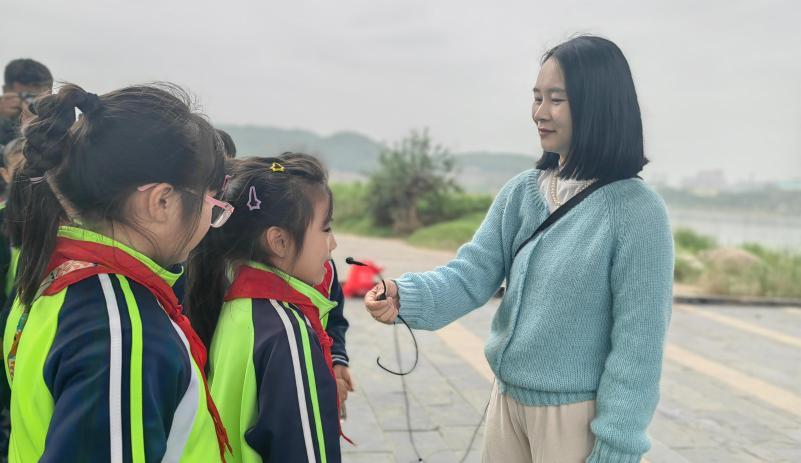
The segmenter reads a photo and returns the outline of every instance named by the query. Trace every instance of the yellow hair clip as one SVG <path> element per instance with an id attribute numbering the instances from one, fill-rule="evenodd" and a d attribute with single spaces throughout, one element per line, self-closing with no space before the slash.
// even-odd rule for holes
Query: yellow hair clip
<path id="1" fill-rule="evenodd" d="M 270 168 L 271 171 L 275 173 L 276 172 L 284 172 L 285 170 L 284 166 L 276 162 L 273 162 Z"/>

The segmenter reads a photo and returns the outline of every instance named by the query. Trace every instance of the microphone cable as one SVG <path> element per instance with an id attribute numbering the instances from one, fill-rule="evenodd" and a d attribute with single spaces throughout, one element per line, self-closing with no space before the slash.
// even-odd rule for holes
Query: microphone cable
<path id="1" fill-rule="evenodd" d="M 415 336 L 411 328 L 405 320 L 398 313 L 397 317 L 407 328 L 413 341 L 415 356 L 414 364 L 407 371 L 403 371 L 401 361 L 401 352 L 396 325 L 393 325 L 393 335 L 399 371 L 394 371 L 386 367 L 381 363 L 380 356 L 376 358 L 377 365 L 383 370 L 393 375 L 400 376 L 402 388 L 408 436 L 413 449 L 417 458 L 417 462 L 421 463 L 424 461 L 420 454 L 414 438 L 411 421 L 410 403 L 405 376 L 411 373 L 417 366 L 419 359 L 419 347 Z M 377 300 L 386 300 L 387 296 L 387 290 L 385 280 L 379 270 L 375 267 L 356 260 L 351 257 L 346 257 L 346 264 L 367 267 L 374 269 L 380 279 L 383 286 L 383 293 L 377 296 Z"/>
<path id="2" fill-rule="evenodd" d="M 419 359 L 419 347 L 413 331 L 406 321 L 398 313 L 397 317 L 407 328 L 411 336 L 414 345 L 415 359 L 411 368 L 407 371 L 402 371 L 401 352 L 396 325 L 393 325 L 393 335 L 397 361 L 400 371 L 394 371 L 384 366 L 380 360 L 380 356 L 376 358 L 377 365 L 383 370 L 391 374 L 401 377 L 402 390 L 404 402 L 408 436 L 418 461 L 420 463 L 424 461 L 415 443 L 411 422 L 410 405 L 409 396 L 405 379 L 405 376 L 411 373 L 417 366 Z M 380 279 L 383 286 L 383 293 L 377 296 L 377 300 L 386 300 L 387 296 L 387 290 L 385 280 L 380 272 L 376 267 L 356 260 L 351 257 L 347 257 L 345 262 L 349 265 L 353 265 L 373 268 Z M 486 417 L 489 404 L 489 400 L 485 407 L 479 422 L 475 428 L 464 454 L 460 461 L 462 463 L 467 459 L 477 436 L 478 432 Z"/>

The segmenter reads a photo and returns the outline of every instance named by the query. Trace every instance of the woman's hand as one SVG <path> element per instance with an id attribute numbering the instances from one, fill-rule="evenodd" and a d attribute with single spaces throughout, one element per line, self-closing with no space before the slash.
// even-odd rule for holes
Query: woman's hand
<path id="1" fill-rule="evenodd" d="M 381 283 L 377 285 L 365 295 L 364 300 L 365 306 L 374 319 L 383 323 L 388 324 L 394 323 L 399 311 L 399 298 L 397 285 L 391 280 L 385 280 L 386 286 L 386 299 L 380 301 L 378 297 L 384 293 L 384 287 Z"/>

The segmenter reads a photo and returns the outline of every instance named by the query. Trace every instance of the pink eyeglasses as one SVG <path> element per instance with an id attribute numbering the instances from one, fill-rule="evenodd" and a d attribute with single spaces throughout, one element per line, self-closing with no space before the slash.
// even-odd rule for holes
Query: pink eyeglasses
<path id="1" fill-rule="evenodd" d="M 224 225 L 233 213 L 235 209 L 231 204 L 217 199 L 209 195 L 204 195 L 204 201 L 212 206 L 211 224 L 209 225 L 213 228 L 218 228 Z M 158 185 L 158 183 L 152 183 L 140 186 L 136 189 L 139 191 L 145 191 Z M 187 190 L 193 193 L 197 193 L 195 191 Z"/>

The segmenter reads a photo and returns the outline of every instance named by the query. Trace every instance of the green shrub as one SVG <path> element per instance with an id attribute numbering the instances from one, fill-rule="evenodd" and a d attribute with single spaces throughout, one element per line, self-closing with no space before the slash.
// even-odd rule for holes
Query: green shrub
<path id="1" fill-rule="evenodd" d="M 756 275 L 762 289 L 761 296 L 772 297 L 801 298 L 801 253 L 788 250 L 774 250 L 755 243 L 750 243 L 742 246 L 742 248 L 757 256 L 765 263 L 763 271 Z"/>
<path id="2" fill-rule="evenodd" d="M 676 255 L 674 271 L 674 278 L 676 282 L 683 283 L 695 283 L 702 274 L 704 270 L 704 266 L 703 262 L 690 252 L 685 251 L 677 251 Z"/>
<path id="3" fill-rule="evenodd" d="M 356 219 L 362 219 L 365 215 L 365 202 L 367 194 L 367 186 L 360 182 L 346 183 L 331 184 L 330 187 L 332 191 L 334 200 L 334 217 L 335 223 L 342 222 L 347 222 Z"/>
<path id="4" fill-rule="evenodd" d="M 428 131 L 415 131 L 391 147 L 382 148 L 379 158 L 379 167 L 370 174 L 368 185 L 369 193 L 366 198 L 366 209 L 372 217 L 374 223 L 381 226 L 390 226 L 400 234 L 410 233 L 425 225 L 420 217 L 419 206 L 421 198 L 441 196 L 459 190 L 453 178 L 455 161 L 445 148 L 432 142 Z"/>
<path id="5" fill-rule="evenodd" d="M 698 233 L 693 230 L 685 228 L 677 228 L 673 234 L 675 245 L 677 250 L 686 251 L 693 254 L 696 254 L 702 251 L 710 250 L 716 248 L 717 244 L 716 240 L 712 237 Z"/>
<path id="6" fill-rule="evenodd" d="M 763 276 L 769 269 L 765 262 L 758 256 L 743 249 L 735 248 L 719 248 L 700 253 L 699 258 L 704 264 L 704 271 L 700 277 L 698 282 L 704 293 L 719 295 L 744 296 L 764 296 Z"/>

